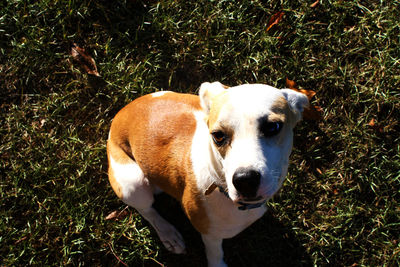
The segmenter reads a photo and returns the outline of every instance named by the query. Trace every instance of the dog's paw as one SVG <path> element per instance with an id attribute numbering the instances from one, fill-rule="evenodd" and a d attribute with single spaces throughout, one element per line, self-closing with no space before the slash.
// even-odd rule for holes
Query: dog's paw
<path id="1" fill-rule="evenodd" d="M 173 253 L 178 254 L 182 254 L 186 253 L 186 251 L 184 241 L 181 235 L 176 229 L 175 227 L 168 223 L 169 224 L 163 224 L 160 228 L 160 224 L 156 229 L 160 239 L 166 248 L 168 250 Z"/>

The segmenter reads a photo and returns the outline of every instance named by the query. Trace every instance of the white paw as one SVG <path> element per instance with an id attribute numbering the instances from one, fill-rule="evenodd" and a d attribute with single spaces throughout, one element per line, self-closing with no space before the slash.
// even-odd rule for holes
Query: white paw
<path id="1" fill-rule="evenodd" d="M 186 253 L 184 241 L 181 235 L 176 229 L 175 227 L 170 224 L 166 222 L 164 223 L 158 223 L 155 227 L 160 239 L 166 248 L 168 250 L 173 253 L 177 254 L 181 254 Z"/>

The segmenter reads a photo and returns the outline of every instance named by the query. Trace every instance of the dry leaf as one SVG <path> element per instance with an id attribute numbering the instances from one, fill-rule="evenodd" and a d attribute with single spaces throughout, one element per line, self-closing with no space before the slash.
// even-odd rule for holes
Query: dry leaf
<path id="1" fill-rule="evenodd" d="M 369 126 L 374 127 L 375 127 L 376 123 L 375 124 L 375 119 L 371 119 L 369 123 L 368 124 Z"/>
<path id="2" fill-rule="evenodd" d="M 297 90 L 297 85 L 295 81 L 291 80 L 290 81 L 287 77 L 286 79 L 286 87 L 290 89 L 293 89 Z"/>
<path id="3" fill-rule="evenodd" d="M 310 120 L 314 120 L 317 121 L 322 119 L 322 116 L 323 110 L 320 106 L 310 105 L 310 107 L 304 109 L 303 114 L 304 119 Z"/>
<path id="4" fill-rule="evenodd" d="M 117 220 L 123 218 L 125 215 L 126 217 L 127 211 L 125 209 L 121 211 L 114 211 L 109 214 L 105 217 L 105 220 Z"/>
<path id="5" fill-rule="evenodd" d="M 376 131 L 381 132 L 379 133 L 383 133 L 385 129 L 386 128 L 381 125 L 375 122 L 377 121 L 373 118 L 372 118 L 368 124 L 370 127 Z"/>
<path id="6" fill-rule="evenodd" d="M 286 78 L 286 87 L 295 91 L 305 94 L 309 100 L 310 101 L 316 94 L 316 92 L 312 90 L 307 90 L 299 89 L 297 88 L 297 84 L 293 81 Z"/>
<path id="7" fill-rule="evenodd" d="M 46 119 L 41 119 L 40 122 L 40 127 L 42 128 L 46 122 Z"/>
<path id="8" fill-rule="evenodd" d="M 114 211 L 112 212 L 106 216 L 105 220 L 109 220 L 113 219 L 117 217 L 118 213 L 117 211 Z"/>
<path id="9" fill-rule="evenodd" d="M 85 50 L 86 49 L 81 48 L 74 43 L 71 48 L 71 49 L 70 53 L 73 58 L 79 65 L 81 67 L 89 74 L 91 75 L 100 76 L 97 70 L 96 64 L 94 60 L 91 56 L 89 56 Z"/>
<path id="10" fill-rule="evenodd" d="M 310 105 L 309 107 L 304 109 L 303 114 L 304 119 L 311 120 L 321 120 L 322 118 L 322 114 L 323 110 L 320 106 Z M 298 89 L 296 83 L 292 80 L 288 80 L 290 79 L 286 78 L 286 84 L 287 88 L 291 89 L 298 92 L 305 94 L 310 102 L 311 102 L 312 98 L 316 95 L 316 91 L 310 90 Z"/>
<path id="11" fill-rule="evenodd" d="M 339 194 L 339 191 L 337 189 L 333 189 L 333 194 L 335 195 Z"/>
<path id="12" fill-rule="evenodd" d="M 277 24 L 282 20 L 284 13 L 283 11 L 280 11 L 278 12 L 271 17 L 267 25 L 267 27 L 266 31 L 268 32 L 273 26 Z"/>
<path id="13" fill-rule="evenodd" d="M 310 5 L 311 8 L 315 8 L 318 4 L 319 6 L 320 1 L 318 0 L 316 1 Z"/>

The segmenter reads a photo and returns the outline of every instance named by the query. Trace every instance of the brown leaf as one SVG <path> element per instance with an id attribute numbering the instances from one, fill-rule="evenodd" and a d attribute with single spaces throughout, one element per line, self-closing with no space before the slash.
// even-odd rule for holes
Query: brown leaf
<path id="1" fill-rule="evenodd" d="M 373 120 L 372 118 L 368 124 L 369 126 L 374 127 L 375 127 L 376 123 L 375 124 L 375 120 L 373 117 Z"/>
<path id="2" fill-rule="evenodd" d="M 74 43 L 71 48 L 71 49 L 70 53 L 73 59 L 78 63 L 80 67 L 84 69 L 88 74 L 97 76 L 99 77 L 100 75 L 97 70 L 97 68 L 96 64 L 94 60 L 91 56 L 89 56 L 85 50 L 86 49 L 81 48 L 76 44 Z"/>
<path id="3" fill-rule="evenodd" d="M 321 107 L 320 106 L 310 105 L 309 107 L 304 109 L 303 114 L 303 118 L 309 120 L 321 120 L 323 111 Z M 316 95 L 316 91 L 310 90 L 298 89 L 296 84 L 297 83 L 292 80 L 288 80 L 290 79 L 286 78 L 286 85 L 289 89 L 305 94 L 310 102 L 311 102 L 312 98 Z"/>
<path id="4" fill-rule="evenodd" d="M 309 6 L 312 8 L 315 8 L 318 4 L 319 6 L 320 1 L 318 0 L 317 0 Z"/>
<path id="5" fill-rule="evenodd" d="M 339 191 L 337 189 L 333 189 L 333 194 L 335 195 L 339 194 Z"/>
<path id="6" fill-rule="evenodd" d="M 273 26 L 277 24 L 282 20 L 284 13 L 283 11 L 280 11 L 271 16 L 267 25 L 267 27 L 266 31 L 268 32 Z"/>
<path id="7" fill-rule="evenodd" d="M 105 220 L 110 220 L 116 218 L 118 214 L 118 211 L 114 211 L 112 212 L 106 216 Z"/>
<path id="8" fill-rule="evenodd" d="M 105 217 L 105 220 L 117 220 L 123 218 L 125 215 L 126 217 L 127 211 L 125 209 L 121 211 L 116 211 L 116 210 L 112 212 Z"/>
<path id="9" fill-rule="evenodd" d="M 290 81 L 287 77 L 286 79 L 286 87 L 290 89 L 293 89 L 297 90 L 297 85 L 295 81 L 291 80 Z"/>
<path id="10" fill-rule="evenodd" d="M 368 124 L 370 127 L 376 131 L 381 132 L 379 133 L 383 133 L 385 128 L 386 127 L 384 127 L 378 123 L 376 123 L 376 121 L 373 117 Z"/>
<path id="11" fill-rule="evenodd" d="M 323 110 L 320 106 L 310 105 L 310 107 L 304 109 L 303 114 L 304 119 L 318 121 L 322 119 L 322 116 Z"/>
<path id="12" fill-rule="evenodd" d="M 310 101 L 316 94 L 316 92 L 312 90 L 310 90 L 298 89 L 297 86 L 296 82 L 293 81 L 286 78 L 286 84 L 287 88 L 291 89 L 298 92 L 305 94 L 309 100 Z"/>

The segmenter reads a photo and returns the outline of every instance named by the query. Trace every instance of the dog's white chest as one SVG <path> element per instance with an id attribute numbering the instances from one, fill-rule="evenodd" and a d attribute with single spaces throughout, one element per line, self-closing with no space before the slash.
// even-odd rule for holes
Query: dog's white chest
<path id="1" fill-rule="evenodd" d="M 233 202 L 224 195 L 217 190 L 216 190 L 205 198 L 207 198 L 206 210 L 210 221 L 209 233 L 224 239 L 233 237 L 242 231 L 258 219 L 265 213 L 267 209 L 265 205 L 258 208 L 246 210 L 239 210 L 237 205 L 234 205 Z"/>

